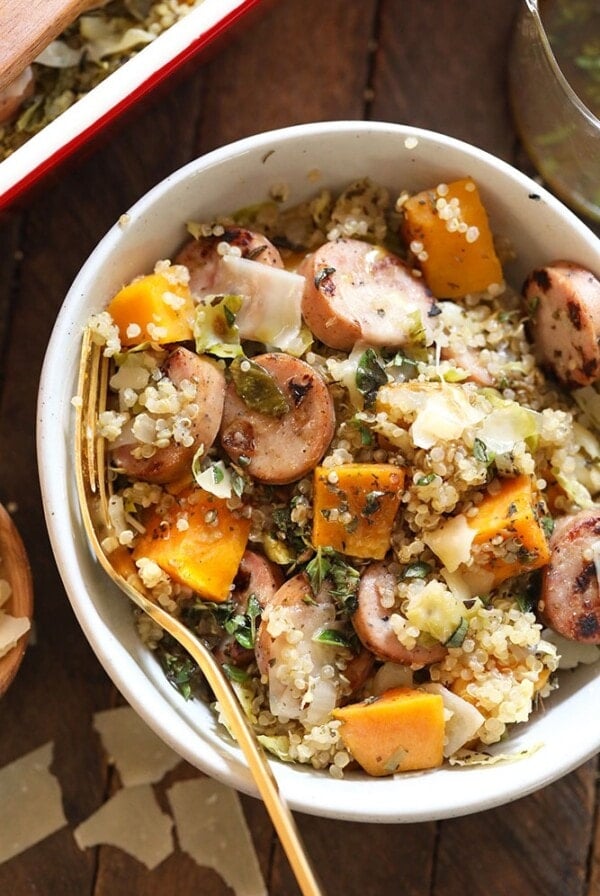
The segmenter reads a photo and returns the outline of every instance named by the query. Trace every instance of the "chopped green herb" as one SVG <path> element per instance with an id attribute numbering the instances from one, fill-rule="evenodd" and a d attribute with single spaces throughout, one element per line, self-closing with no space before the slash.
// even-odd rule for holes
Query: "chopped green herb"
<path id="1" fill-rule="evenodd" d="M 462 646 L 468 631 L 469 624 L 466 618 L 462 616 L 460 623 L 450 637 L 445 643 L 445 646 L 455 648 Z"/>
<path id="2" fill-rule="evenodd" d="M 406 579 L 420 579 L 425 578 L 432 572 L 432 566 L 426 562 L 420 561 L 406 566 L 403 573 L 403 577 Z"/>
<path id="3" fill-rule="evenodd" d="M 351 643 L 347 636 L 338 630 L 334 629 L 324 629 L 312 639 L 316 642 L 333 646 L 351 649 Z"/>
<path id="4" fill-rule="evenodd" d="M 381 509 L 381 499 L 386 496 L 386 492 L 374 490 L 366 494 L 365 499 L 365 504 L 362 511 L 362 515 L 369 516 L 375 514 Z"/>
<path id="5" fill-rule="evenodd" d="M 364 398 L 366 407 L 371 406 L 374 402 L 378 389 L 388 381 L 387 375 L 380 358 L 372 348 L 368 348 L 360 357 L 358 362 L 356 374 L 356 385 L 358 390 Z"/>
<path id="6" fill-rule="evenodd" d="M 289 412 L 290 406 L 286 397 L 276 380 L 266 369 L 256 362 L 246 357 L 239 357 L 234 359 L 229 368 L 230 373 L 237 393 L 249 408 L 274 417 L 280 417 Z"/>

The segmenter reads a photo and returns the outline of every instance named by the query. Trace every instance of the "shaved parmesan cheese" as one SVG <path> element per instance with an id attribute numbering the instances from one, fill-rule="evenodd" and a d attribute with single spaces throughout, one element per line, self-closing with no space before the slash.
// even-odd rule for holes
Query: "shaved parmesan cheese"
<path id="1" fill-rule="evenodd" d="M 241 295 L 247 299 L 235 318 L 241 339 L 250 339 L 292 354 L 300 354 L 308 347 L 302 335 L 301 303 L 305 278 L 295 273 L 232 255 L 226 255 L 222 258 L 214 287 L 216 291 Z"/>
<path id="2" fill-rule="evenodd" d="M 476 532 L 468 524 L 466 518 L 462 513 L 442 523 L 437 529 L 423 534 L 423 540 L 438 557 L 450 573 L 455 572 L 460 565 L 468 562 L 471 556 L 471 546 Z"/>
<path id="3" fill-rule="evenodd" d="M 99 712 L 94 715 L 94 727 L 99 734 L 108 757 L 118 770 L 123 786 L 132 786 L 157 782 L 180 762 L 180 757 L 157 737 L 136 712 L 129 705 Z"/>
<path id="4" fill-rule="evenodd" d="M 233 484 L 231 472 L 224 464 L 222 460 L 217 460 L 201 472 L 197 472 L 193 469 L 195 481 L 203 489 L 221 499 L 228 500 L 233 495 Z"/>
<path id="5" fill-rule="evenodd" d="M 172 819 L 160 810 L 151 785 L 140 786 L 121 789 L 96 812 L 74 830 L 74 837 L 80 849 L 101 845 L 111 845 L 125 851 L 152 870 L 173 852 Z"/>
<path id="6" fill-rule="evenodd" d="M 444 755 L 447 758 L 453 755 L 458 750 L 475 738 L 478 731 L 485 721 L 484 716 L 470 703 L 452 692 L 437 682 L 431 682 L 421 686 L 423 690 L 441 695 L 446 713 Z"/>
<path id="7" fill-rule="evenodd" d="M 7 613 L 0 611 L 0 658 L 5 655 L 16 646 L 17 642 L 25 633 L 29 631 L 31 625 L 30 620 L 26 617 L 14 617 Z"/>
<path id="8" fill-rule="evenodd" d="M 423 406 L 418 412 L 410 431 L 415 446 L 428 449 L 441 442 L 455 440 L 461 437 L 465 429 L 480 422 L 486 416 L 482 410 L 471 405 L 467 393 L 458 385 L 450 385 L 446 384 L 437 391 L 429 394 Z"/>
<path id="9" fill-rule="evenodd" d="M 9 860 L 62 828 L 66 823 L 62 803 L 60 786 L 49 770 L 53 756 L 53 743 L 48 743 L 0 769 L 0 856 L 0 863 Z"/>
<path id="10" fill-rule="evenodd" d="M 264 883 L 256 854 L 237 793 L 219 782 L 205 778 L 177 782 L 167 792 L 175 820 L 180 847 L 199 865 L 213 868 L 237 896 L 267 896 L 267 889 Z"/>

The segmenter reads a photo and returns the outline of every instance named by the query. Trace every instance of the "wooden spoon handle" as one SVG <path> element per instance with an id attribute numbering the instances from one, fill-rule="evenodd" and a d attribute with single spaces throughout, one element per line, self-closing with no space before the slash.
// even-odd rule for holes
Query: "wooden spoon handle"
<path id="1" fill-rule="evenodd" d="M 31 570 L 25 548 L 15 524 L 4 506 L 0 503 L 0 577 L 8 579 L 13 592 L 4 609 L 13 615 L 19 617 L 25 616 L 31 618 L 33 610 L 33 586 Z M 16 673 L 24 654 L 28 638 L 26 633 L 13 649 L 0 658 L 0 696 L 6 691 Z"/>
<path id="2" fill-rule="evenodd" d="M 0 91 L 9 85 L 36 57 L 44 48 L 81 14 L 96 6 L 101 6 L 104 0 L 26 0 L 0 0 Z"/>

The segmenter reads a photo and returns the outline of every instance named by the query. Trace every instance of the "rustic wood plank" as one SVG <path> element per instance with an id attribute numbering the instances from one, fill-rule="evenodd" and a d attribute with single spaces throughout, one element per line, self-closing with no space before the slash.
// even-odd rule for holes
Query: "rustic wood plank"
<path id="1" fill-rule="evenodd" d="M 594 809 L 596 762 L 592 760 L 575 772 L 531 796 L 508 805 L 473 816 L 441 823 L 433 895 L 456 896 L 467 893 L 471 896 L 544 896 L 559 893 L 563 896 L 583 896 L 586 892 L 586 864 Z"/>
<path id="2" fill-rule="evenodd" d="M 367 86 L 371 38 L 376 7 L 374 0 L 350 3 L 345 0 L 331 0 L 325 5 L 319 0 L 283 0 L 207 66 L 202 115 L 197 141 L 198 153 L 259 131 L 305 122 L 332 119 L 362 119 L 364 114 L 364 91 Z"/>
<path id="3" fill-rule="evenodd" d="M 508 0 L 504 3 L 482 3 L 477 0 L 464 0 L 458 5 L 427 0 L 407 6 L 400 0 L 382 0 L 378 31 L 378 42 L 372 86 L 373 96 L 370 117 L 424 127 L 466 140 L 507 159 L 511 159 L 514 148 L 514 134 L 509 115 L 505 83 L 506 53 L 514 14 L 519 0 Z"/>

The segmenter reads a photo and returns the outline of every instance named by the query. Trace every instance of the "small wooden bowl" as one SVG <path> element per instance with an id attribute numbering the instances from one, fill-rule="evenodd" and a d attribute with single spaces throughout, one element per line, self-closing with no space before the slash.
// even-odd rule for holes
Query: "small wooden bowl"
<path id="1" fill-rule="evenodd" d="M 14 616 L 19 617 L 25 616 L 31 620 L 33 609 L 33 586 L 30 565 L 22 540 L 7 510 L 0 503 L 0 577 L 8 580 L 12 589 L 12 594 L 2 609 Z M 15 676 L 23 658 L 29 637 L 29 632 L 26 632 L 12 649 L 0 659 L 0 696 L 5 693 Z"/>

